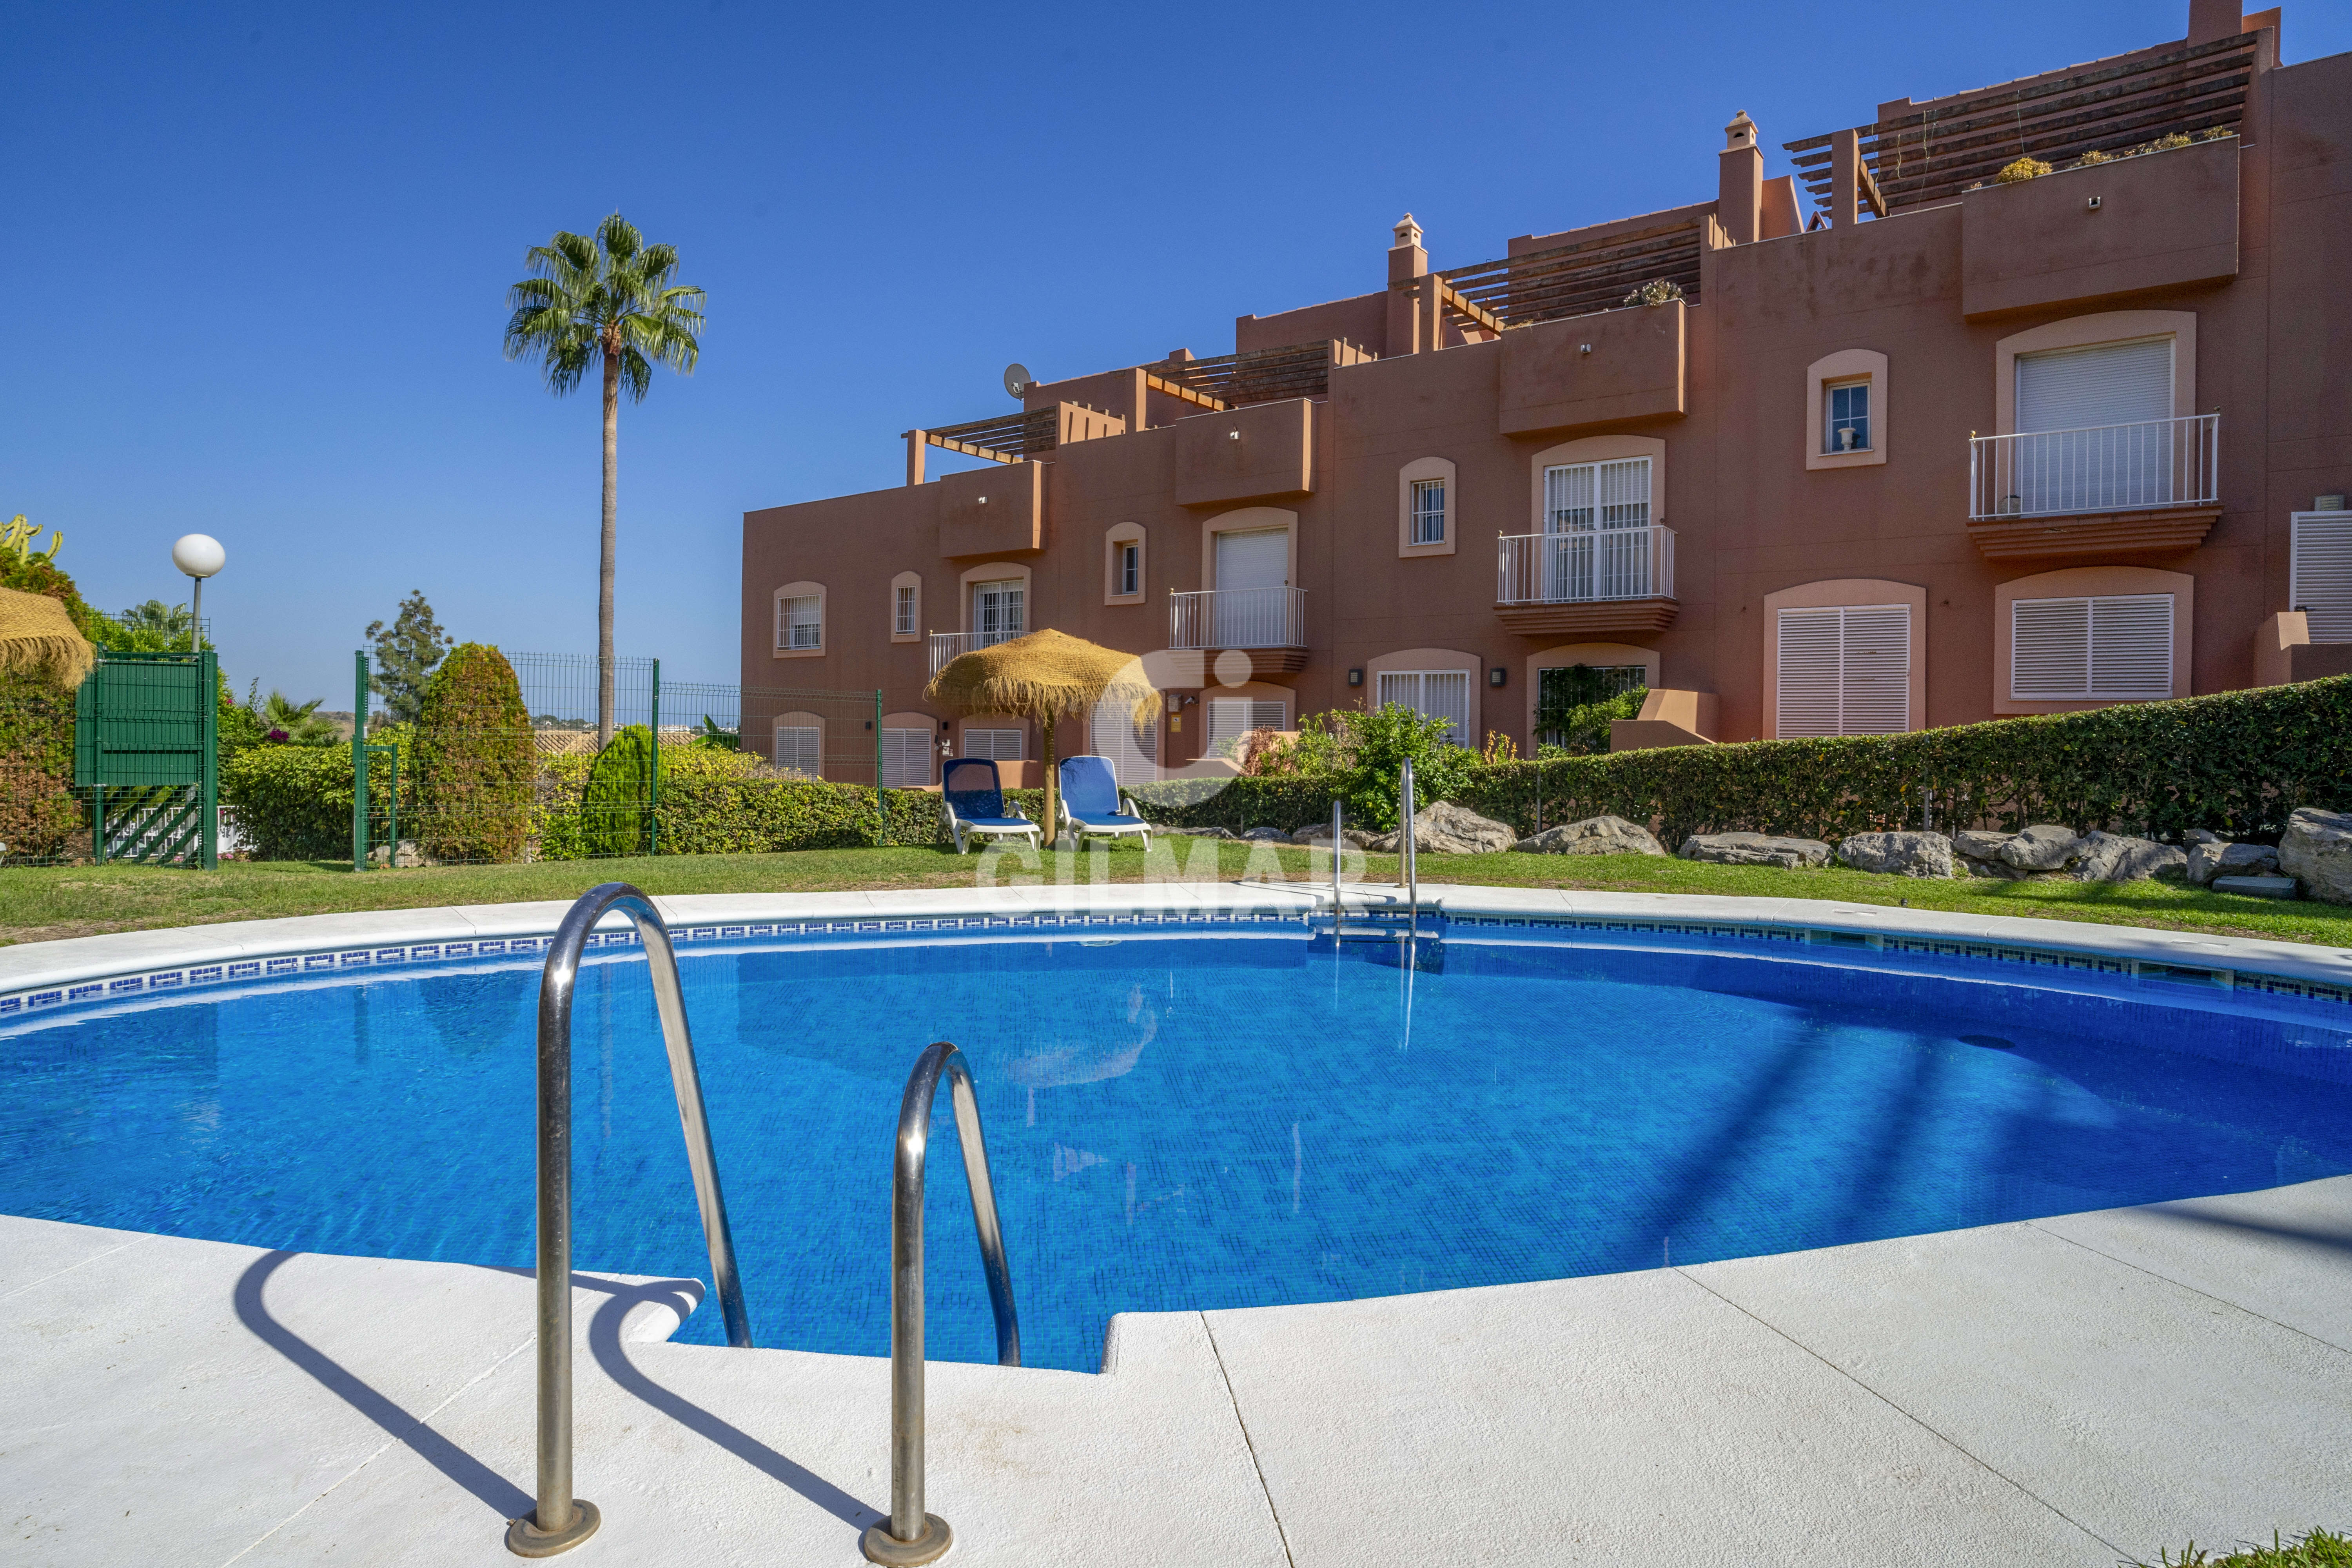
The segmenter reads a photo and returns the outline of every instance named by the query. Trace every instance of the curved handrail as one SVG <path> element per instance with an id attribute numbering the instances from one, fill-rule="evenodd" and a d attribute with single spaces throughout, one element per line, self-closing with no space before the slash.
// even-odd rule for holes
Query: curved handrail
<path id="1" fill-rule="evenodd" d="M 673 948 L 667 926 L 648 898 L 630 884 L 613 882 L 593 888 L 575 900 L 549 944 L 540 990 L 537 1039 L 537 1486 L 535 1512 L 509 1522 L 506 1544 L 520 1556 L 551 1556 L 589 1538 L 602 1521 L 593 1505 L 572 1497 L 571 1275 L 571 1018 L 577 968 L 597 921 L 608 912 L 621 912 L 633 922 L 645 948 L 699 1209 L 730 1345 L 749 1348 L 752 1343 Z"/>
<path id="2" fill-rule="evenodd" d="M 939 1080 L 947 1077 L 996 1327 L 1000 1366 L 1021 1365 L 1017 1318 L 972 1077 L 957 1046 L 939 1040 L 921 1052 L 906 1084 L 896 1141 L 892 1219 L 891 1511 L 888 1519 L 867 1529 L 861 1545 L 866 1558 L 880 1564 L 928 1563 L 946 1552 L 953 1538 L 946 1521 L 924 1510 L 924 1172 L 930 1118 Z"/>
<path id="3" fill-rule="evenodd" d="M 1401 827 L 1399 840 L 1409 908 L 1408 940 L 1417 944 L 1418 904 L 1417 872 L 1417 836 L 1415 819 L 1415 790 L 1412 760 L 1409 756 L 1402 761 L 1400 777 Z"/>

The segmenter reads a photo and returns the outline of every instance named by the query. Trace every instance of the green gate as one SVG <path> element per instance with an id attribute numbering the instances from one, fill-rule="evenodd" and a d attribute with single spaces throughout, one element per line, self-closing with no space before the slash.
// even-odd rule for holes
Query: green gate
<path id="1" fill-rule="evenodd" d="M 77 693 L 74 782 L 89 802 L 93 859 L 217 868 L 216 740 L 218 682 L 215 653 L 134 653 L 104 651 Z"/>

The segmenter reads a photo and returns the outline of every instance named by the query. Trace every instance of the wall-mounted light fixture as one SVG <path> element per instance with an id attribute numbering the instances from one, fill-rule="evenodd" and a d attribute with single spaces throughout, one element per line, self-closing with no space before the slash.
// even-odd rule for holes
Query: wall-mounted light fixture
<path id="1" fill-rule="evenodd" d="M 1590 342 L 1579 344 L 1579 350 L 1580 355 L 1589 355 L 1593 353 L 1593 345 Z"/>
<path id="2" fill-rule="evenodd" d="M 1507 685 L 1507 667 L 1496 666 L 1490 668 L 1488 674 L 1488 684 L 1494 688 L 1501 688 Z"/>
<path id="3" fill-rule="evenodd" d="M 1360 668 L 1350 668 L 1347 673 L 1347 683 L 1350 688 L 1362 687 L 1364 680 L 1364 670 Z"/>
<path id="4" fill-rule="evenodd" d="M 2093 211 L 2100 210 L 2102 204 L 2102 197 L 2094 195 L 2087 198 L 2085 203 L 2086 210 Z"/>
<path id="5" fill-rule="evenodd" d="M 1229 431 L 1229 439 L 1238 441 L 1241 437 L 1241 432 L 1237 429 Z"/>

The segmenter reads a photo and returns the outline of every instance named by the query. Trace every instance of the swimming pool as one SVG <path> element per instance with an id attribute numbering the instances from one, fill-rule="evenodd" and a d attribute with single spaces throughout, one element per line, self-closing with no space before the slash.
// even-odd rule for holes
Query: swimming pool
<path id="1" fill-rule="evenodd" d="M 929 1039 L 957 1040 L 978 1078 L 1030 1364 L 1093 1370 L 1112 1312 L 1265 1305 L 1590 1274 L 1851 1242 L 2352 1173 L 2352 1013 L 2340 1004 L 2152 980 L 1807 945 L 1638 935 L 1453 934 L 1442 973 L 1411 973 L 1361 952 L 1316 952 L 1297 923 L 1255 931 L 711 942 L 680 948 L 680 963 L 754 1331 L 762 1345 L 887 1354 L 889 1145 L 907 1068 Z M 539 961 L 509 957 L 290 979 L 0 1024 L 0 1212 L 279 1247 L 529 1267 L 532 1258 L 532 1027 Z M 699 1277 L 707 1266 L 640 952 L 592 953 L 575 1004 L 576 1268 Z M 991 1362 L 992 1327 L 956 1161 L 932 1162 L 929 1353 Z M 716 1308 L 705 1308 L 680 1337 L 720 1343 Z"/>

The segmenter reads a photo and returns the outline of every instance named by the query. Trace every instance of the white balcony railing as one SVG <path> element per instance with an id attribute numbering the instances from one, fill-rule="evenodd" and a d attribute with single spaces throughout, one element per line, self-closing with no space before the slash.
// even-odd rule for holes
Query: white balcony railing
<path id="1" fill-rule="evenodd" d="M 1181 593 L 1170 595 L 1170 648 L 1174 649 L 1243 649 L 1305 647 L 1304 589 L 1287 586 Z"/>
<path id="2" fill-rule="evenodd" d="M 999 632 L 929 633 L 929 672 L 935 676 L 945 664 L 962 654 L 1006 641 L 1022 634 L 1017 631 Z"/>
<path id="3" fill-rule="evenodd" d="M 1497 604 L 1555 604 L 1668 597 L 1673 595 L 1675 531 L 1660 524 L 1638 527 L 1498 537 Z"/>
<path id="4" fill-rule="evenodd" d="M 2219 413 L 2125 424 L 1971 438 L 1971 521 L 2212 504 L 2217 499 Z"/>

